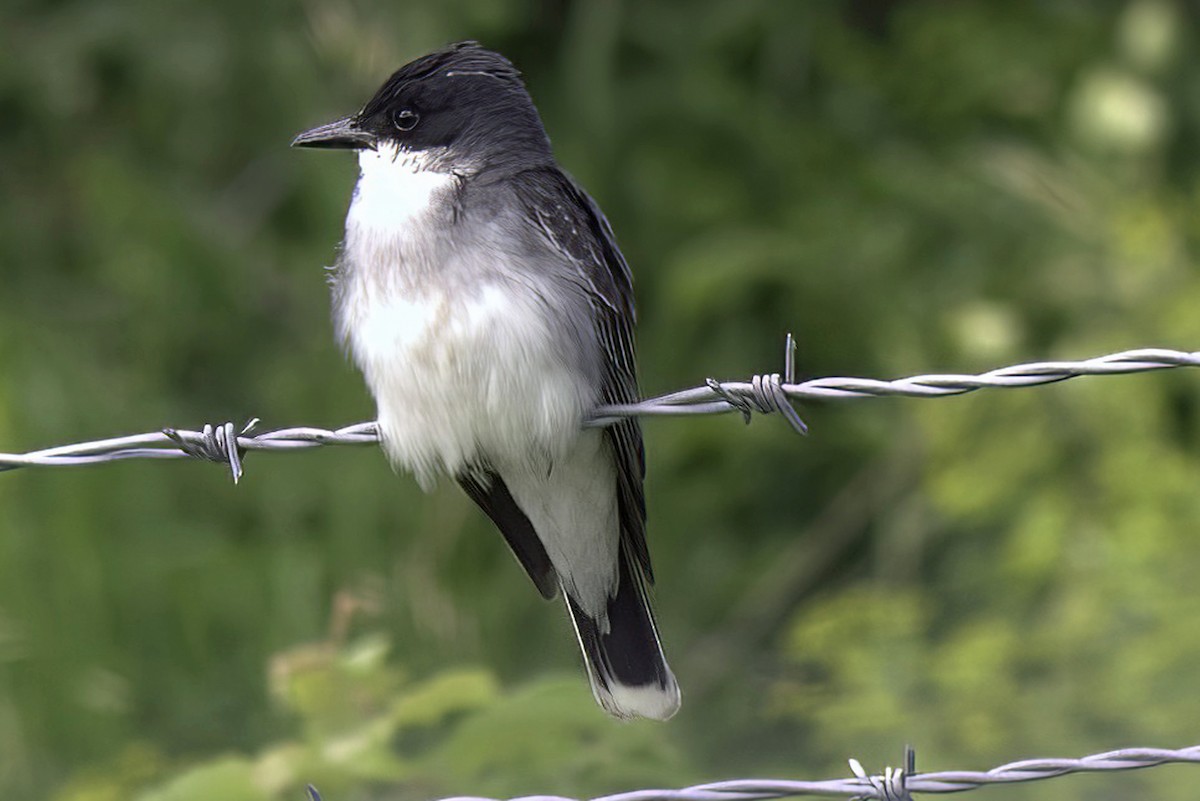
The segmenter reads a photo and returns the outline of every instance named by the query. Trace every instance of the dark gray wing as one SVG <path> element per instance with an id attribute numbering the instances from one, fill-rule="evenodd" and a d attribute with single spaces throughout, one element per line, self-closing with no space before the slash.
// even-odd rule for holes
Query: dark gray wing
<path id="1" fill-rule="evenodd" d="M 610 225 L 594 201 L 565 174 L 552 166 L 520 172 L 510 180 L 524 213 L 523 218 L 532 222 L 541 238 L 575 271 L 570 275 L 589 302 L 603 351 L 602 403 L 627 404 L 638 399 L 634 338 L 635 313 L 631 271 L 617 246 Z M 640 426 L 634 417 L 605 428 L 605 434 L 612 446 L 618 470 L 618 495 L 622 540 L 636 558 L 648 582 L 654 583 L 645 534 L 644 453 Z"/>
<path id="2" fill-rule="evenodd" d="M 531 523 L 512 497 L 501 477 L 494 472 L 478 470 L 465 472 L 457 476 L 457 481 L 466 493 L 492 520 L 504 536 L 513 553 L 535 584 L 541 594 L 547 599 L 553 598 L 558 590 L 557 575 L 546 552 Z"/>

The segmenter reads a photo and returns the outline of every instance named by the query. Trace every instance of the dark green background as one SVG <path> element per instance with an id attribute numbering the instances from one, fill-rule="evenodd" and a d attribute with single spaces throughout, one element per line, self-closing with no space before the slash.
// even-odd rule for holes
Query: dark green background
<path id="1" fill-rule="evenodd" d="M 847 775 L 847 756 L 879 769 L 914 744 L 921 769 L 986 768 L 1009 759 L 1200 742 L 1200 376 L 1183 370 L 933 401 L 897 400 L 805 405 L 812 436 L 796 438 L 779 419 L 648 419 L 650 532 L 663 640 L 684 690 L 684 710 L 668 724 L 616 724 L 594 708 L 562 609 L 542 603 L 482 516 L 450 486 L 425 497 L 371 448 L 250 456 L 241 486 L 213 464 L 142 462 L 0 475 L 0 796 L 63 801 L 299 799 L 310 780 L 332 801 L 433 798 L 448 794 L 595 793 L 761 774 L 806 778 Z M 356 167 L 347 155 L 288 151 L 293 133 L 355 109 L 394 67 L 448 41 L 477 37 L 524 69 L 562 162 L 604 206 L 637 277 L 641 378 L 648 394 L 781 368 L 784 332 L 795 331 L 802 374 L 888 377 L 1094 355 L 1143 345 L 1200 349 L 1200 74 L 1194 6 L 1180 2 L 578 2 L 462 0 L 424 4 L 356 2 L 5 2 L 0 21 L 0 450 L 17 451 L 113 435 L 261 417 L 264 427 L 347 424 L 373 416 L 366 390 L 332 343 L 322 267 L 332 261 Z M 1195 768 L 1162 768 L 1129 777 L 1088 777 L 989 792 L 993 798 L 1195 798 Z"/>

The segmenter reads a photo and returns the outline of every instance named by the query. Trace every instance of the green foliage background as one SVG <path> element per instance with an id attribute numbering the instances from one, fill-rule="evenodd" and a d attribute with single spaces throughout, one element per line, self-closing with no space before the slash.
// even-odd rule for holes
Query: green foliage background
<path id="1" fill-rule="evenodd" d="M 425 497 L 370 448 L 252 456 L 241 487 L 214 465 L 146 462 L 0 475 L 0 795 L 61 801 L 298 799 L 310 780 L 332 801 L 433 798 L 449 794 L 587 794 L 763 774 L 808 778 L 846 775 L 845 758 L 894 765 L 911 742 L 924 769 L 983 768 L 1014 758 L 1200 742 L 1200 591 L 1200 383 L 1185 371 L 950 399 L 807 406 L 813 436 L 799 440 L 775 419 L 744 427 L 734 417 L 647 421 L 651 547 L 657 564 L 660 623 L 686 702 L 670 724 L 616 724 L 593 707 L 562 610 L 540 601 L 482 517 L 450 487 Z M 1081 357 L 1139 345 L 1200 349 L 1200 57 L 1195 6 L 1181 2 L 662 2 L 463 0 L 423 4 L 339 1 L 5 2 L 0 25 L 0 449 L 15 451 L 118 434 L 260 416 L 267 427 L 369 420 L 370 398 L 332 344 L 322 266 L 331 263 L 355 169 L 350 157 L 287 150 L 292 133 L 355 108 L 396 65 L 448 41 L 477 37 L 523 68 L 562 160 L 606 208 L 638 279 L 642 384 L 648 393 L 779 369 L 784 332 L 796 332 L 803 374 L 884 376 L 984 369 L 1020 360 Z M 992 791 L 1007 798 L 1194 797 L 1196 777 L 1184 767 Z"/>

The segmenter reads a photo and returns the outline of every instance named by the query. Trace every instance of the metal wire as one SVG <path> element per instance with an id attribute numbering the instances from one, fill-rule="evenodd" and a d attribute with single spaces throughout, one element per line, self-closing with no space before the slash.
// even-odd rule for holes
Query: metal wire
<path id="1" fill-rule="evenodd" d="M 794 376 L 794 341 L 787 335 L 784 374 L 757 375 L 745 382 L 708 380 L 704 386 L 669 393 L 630 404 L 599 406 L 584 424 L 589 427 L 605 427 L 630 416 L 654 416 L 741 413 L 748 423 L 754 414 L 780 413 L 797 433 L 807 433 L 807 427 L 792 404 L 805 400 L 840 400 L 877 397 L 935 398 L 963 394 L 985 388 L 1012 388 L 1045 385 L 1084 375 L 1111 375 L 1200 366 L 1200 353 L 1148 348 L 1119 352 L 1080 361 L 1046 361 L 1009 366 L 977 375 L 933 374 L 890 380 L 839 377 L 821 378 L 796 383 Z M 233 423 L 205 427 L 199 431 L 174 429 L 49 448 L 21 454 L 0 453 L 0 471 L 35 466 L 72 466 L 135 458 L 203 458 L 228 465 L 236 483 L 242 473 L 241 456 L 251 450 L 293 450 L 328 445 L 362 445 L 378 443 L 376 423 L 366 422 L 332 430 L 309 427 L 290 428 L 252 435 L 257 418 L 237 432 Z"/>
<path id="2" fill-rule="evenodd" d="M 984 772 L 968 771 L 948 771 L 915 774 L 915 756 L 912 748 L 906 748 L 904 769 L 887 768 L 879 775 L 869 775 L 857 760 L 849 760 L 853 778 L 813 781 L 763 780 L 738 780 L 710 783 L 672 790 L 640 790 L 598 797 L 590 801 L 757 801 L 804 796 L 845 796 L 855 799 L 876 799 L 880 801 L 911 801 L 911 793 L 958 793 L 987 785 L 1021 783 L 1080 773 L 1133 770 L 1175 763 L 1200 764 L 1200 745 L 1182 749 L 1130 748 L 1072 759 L 1031 759 L 1008 763 Z M 581 801 L 563 796 L 538 795 L 515 798 L 508 801 Z M 440 801 L 498 801 L 487 797 L 455 796 Z M 321 797 L 311 785 L 307 788 L 311 801 L 320 801 Z"/>
<path id="3" fill-rule="evenodd" d="M 930 374 L 892 380 L 834 377 L 794 383 L 791 374 L 792 337 L 788 335 L 786 375 L 755 376 L 750 382 L 710 382 L 705 386 L 662 395 L 632 404 L 600 407 L 589 422 L 593 425 L 607 425 L 629 415 L 704 414 L 740 411 L 745 415 L 750 409 L 769 414 L 772 399 L 765 398 L 764 383 L 773 394 L 776 387 L 790 401 L 813 400 L 841 400 L 857 398 L 899 396 L 925 398 L 959 395 L 985 388 L 1011 388 L 1037 386 L 1086 375 L 1114 375 L 1186 367 L 1200 367 L 1200 351 L 1192 352 L 1153 348 L 1129 350 L 1079 361 L 1051 361 L 1030 363 L 1001 368 L 977 375 L 951 374 Z"/>

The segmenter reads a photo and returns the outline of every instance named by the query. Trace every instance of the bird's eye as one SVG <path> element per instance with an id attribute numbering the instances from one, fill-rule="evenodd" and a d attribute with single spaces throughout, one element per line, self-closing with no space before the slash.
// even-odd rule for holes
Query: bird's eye
<path id="1" fill-rule="evenodd" d="M 419 115 L 412 109 L 406 108 L 393 112 L 392 119 L 394 125 L 398 130 L 407 132 L 415 128 L 419 120 Z"/>

